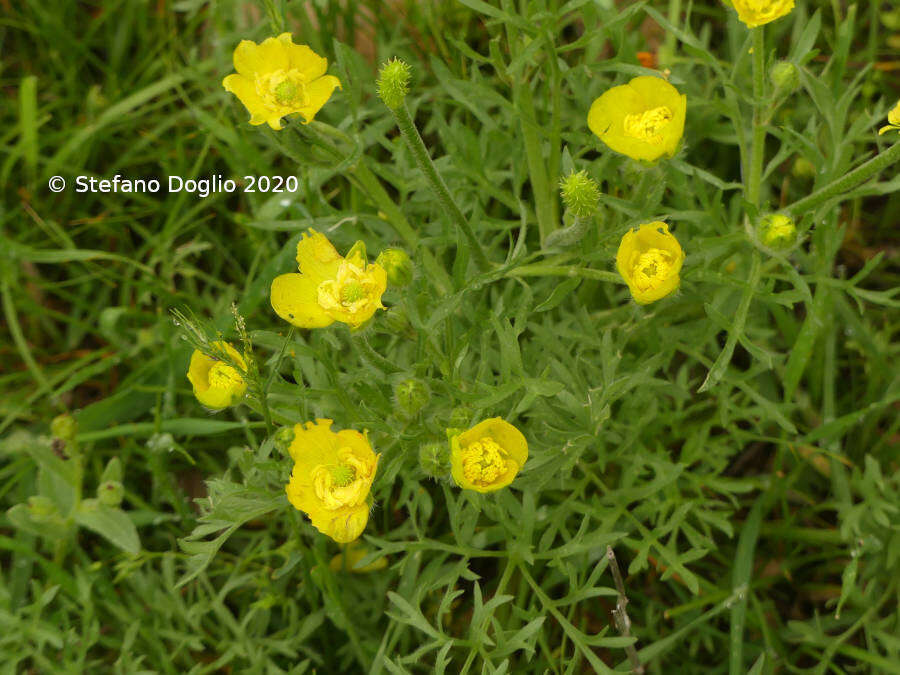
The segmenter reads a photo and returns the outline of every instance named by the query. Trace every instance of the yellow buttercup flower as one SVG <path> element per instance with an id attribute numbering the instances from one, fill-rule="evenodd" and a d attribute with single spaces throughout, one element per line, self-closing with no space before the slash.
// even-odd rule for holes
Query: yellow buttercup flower
<path id="1" fill-rule="evenodd" d="M 286 491 L 289 502 L 297 509 L 307 514 L 314 527 L 339 543 L 346 543 L 357 539 L 365 528 L 369 514 L 368 498 L 380 455 L 374 453 L 365 435 L 353 430 L 331 431 L 332 419 L 319 419 L 294 426 L 295 437 L 288 450 L 295 463 Z"/>
<path id="2" fill-rule="evenodd" d="M 187 376 L 193 387 L 194 394 L 200 403 L 211 409 L 221 409 L 234 404 L 244 395 L 247 385 L 237 370 L 222 359 L 209 356 L 198 350 L 193 351 Z M 234 347 L 223 341 L 215 341 L 212 346 L 224 356 L 226 354 L 245 371 L 247 366 L 244 358 Z"/>
<path id="3" fill-rule="evenodd" d="M 657 221 L 640 225 L 637 230 L 630 230 L 622 237 L 616 258 L 616 265 L 619 273 L 626 282 L 635 301 L 640 304 L 647 304 L 660 299 L 678 288 L 680 281 L 679 273 L 684 259 L 684 253 L 677 239 L 669 233 L 667 223 Z"/>
<path id="4" fill-rule="evenodd" d="M 501 418 L 497 417 L 485 420 L 450 439 L 451 451 L 451 473 L 455 482 L 459 487 L 484 493 L 501 489 L 511 483 L 528 458 L 528 450 L 527 441 L 518 429 Z"/>
<path id="5" fill-rule="evenodd" d="M 900 132 L 900 101 L 898 101 L 894 108 L 888 113 L 888 124 L 879 130 L 879 135 L 886 133 L 893 130 Z"/>
<path id="6" fill-rule="evenodd" d="M 242 40 L 233 53 L 234 68 L 237 72 L 224 78 L 223 85 L 226 90 L 236 95 L 251 114 L 250 123 L 257 126 L 266 123 L 275 130 L 281 129 L 281 118 L 289 115 L 300 114 L 307 124 L 313 120 L 315 115 L 328 100 L 335 88 L 341 88 L 339 78 L 326 74 L 328 60 L 319 56 L 306 45 L 294 45 L 290 33 L 283 33 L 276 38 L 271 37 L 258 44 L 248 40 Z"/>
<path id="7" fill-rule="evenodd" d="M 376 263 L 367 264 L 364 253 L 356 246 L 347 258 L 340 256 L 328 239 L 311 228 L 298 242 L 296 259 L 301 273 L 282 274 L 273 280 L 270 293 L 272 307 L 279 316 L 293 325 L 302 328 L 325 327 L 337 320 L 356 328 L 371 318 L 377 309 L 383 309 L 381 298 L 387 287 L 386 270 Z"/>
<path id="8" fill-rule="evenodd" d="M 789 14 L 794 7 L 794 0 L 731 0 L 734 7 L 738 14 L 738 18 L 750 28 L 754 28 L 768 23 Z"/>
<path id="9" fill-rule="evenodd" d="M 631 80 L 628 84 L 614 87 L 608 90 L 593 102 L 588 115 L 588 126 L 608 147 L 635 160 L 654 161 L 663 156 L 670 157 L 674 155 L 683 134 L 686 112 L 686 97 L 667 81 L 656 76 L 641 76 Z"/>

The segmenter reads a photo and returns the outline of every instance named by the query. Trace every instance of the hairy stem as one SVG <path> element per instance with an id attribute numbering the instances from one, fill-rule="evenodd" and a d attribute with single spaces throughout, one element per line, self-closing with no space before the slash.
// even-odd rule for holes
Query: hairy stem
<path id="1" fill-rule="evenodd" d="M 753 47 L 753 85 L 754 107 L 752 141 L 749 173 L 745 187 L 746 198 L 753 206 L 760 208 L 760 194 L 766 134 L 764 116 L 765 72 L 765 48 L 764 27 L 760 26 L 752 29 Z"/>

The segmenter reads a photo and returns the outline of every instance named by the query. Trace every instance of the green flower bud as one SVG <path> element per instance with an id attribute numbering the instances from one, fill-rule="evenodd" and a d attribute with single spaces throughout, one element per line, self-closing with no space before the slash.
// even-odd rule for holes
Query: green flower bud
<path id="1" fill-rule="evenodd" d="M 378 95 L 388 108 L 394 110 L 402 106 L 409 89 L 409 83 L 411 71 L 410 66 L 400 59 L 391 59 L 382 65 L 377 80 L 377 87 Z"/>
<path id="2" fill-rule="evenodd" d="M 387 332 L 395 334 L 402 334 L 408 331 L 410 327 L 408 319 L 402 308 L 397 305 L 382 313 L 379 319 L 379 323 Z"/>
<path id="3" fill-rule="evenodd" d="M 28 497 L 28 506 L 29 514 L 36 523 L 47 522 L 60 514 L 57 505 L 51 499 L 38 495 Z"/>
<path id="4" fill-rule="evenodd" d="M 792 92 L 799 87 L 799 72 L 796 66 L 792 63 L 788 61 L 777 61 L 770 70 L 770 79 L 775 88 L 784 92 Z"/>
<path id="5" fill-rule="evenodd" d="M 290 426 L 281 427 L 275 434 L 274 439 L 274 444 L 275 448 L 285 455 L 289 454 L 289 449 L 295 437 L 294 428 Z"/>
<path id="6" fill-rule="evenodd" d="M 798 157 L 795 161 L 792 167 L 792 173 L 795 177 L 802 178 L 813 178 L 816 174 L 816 169 L 811 161 L 804 157 Z"/>
<path id="7" fill-rule="evenodd" d="M 419 450 L 419 462 L 420 466 L 427 476 L 434 478 L 444 478 L 449 474 L 450 468 L 450 455 L 448 447 L 446 443 L 435 442 L 421 446 Z"/>
<path id="8" fill-rule="evenodd" d="M 419 380 L 410 378 L 402 381 L 396 385 L 394 391 L 396 404 L 404 415 L 411 418 L 415 416 L 428 402 L 430 398 L 430 392 L 426 384 Z"/>
<path id="9" fill-rule="evenodd" d="M 600 195 L 600 191 L 596 182 L 588 176 L 585 170 L 571 173 L 560 181 L 562 198 L 566 208 L 579 218 L 588 218 L 596 212 Z"/>
<path id="10" fill-rule="evenodd" d="M 469 425 L 473 414 L 471 408 L 466 405 L 465 405 L 454 408 L 451 412 L 449 417 L 447 426 L 453 428 L 459 428 L 463 430 Z"/>
<path id="11" fill-rule="evenodd" d="M 77 423 L 73 417 L 66 412 L 53 419 L 51 423 L 51 433 L 53 437 L 68 441 L 73 441 L 77 433 Z"/>
<path id="12" fill-rule="evenodd" d="M 402 287 L 407 285 L 412 281 L 413 275 L 413 264 L 408 254 L 402 249 L 389 248 L 382 251 L 376 260 L 376 263 L 385 269 L 389 283 L 395 286 Z"/>
<path id="13" fill-rule="evenodd" d="M 121 482 L 117 481 L 106 481 L 101 483 L 97 490 L 97 499 L 104 505 L 110 507 L 118 507 L 122 502 L 124 495 L 124 488 Z"/>
<path id="14" fill-rule="evenodd" d="M 785 215 L 776 213 L 765 216 L 760 222 L 757 228 L 757 233 L 760 241 L 764 246 L 776 250 L 783 250 L 791 247 L 796 240 L 797 236 L 796 226 L 793 220 Z"/>

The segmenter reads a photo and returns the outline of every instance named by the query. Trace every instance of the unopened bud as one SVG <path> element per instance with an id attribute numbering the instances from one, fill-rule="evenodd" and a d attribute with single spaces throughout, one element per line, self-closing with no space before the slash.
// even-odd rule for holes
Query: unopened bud
<path id="1" fill-rule="evenodd" d="M 413 417 L 427 404 L 430 397 L 430 392 L 426 384 L 419 380 L 410 378 L 402 381 L 395 386 L 395 396 L 396 404 L 407 417 Z"/>
<path id="2" fill-rule="evenodd" d="M 788 61 L 778 61 L 772 68 L 770 72 L 770 79 L 776 89 L 786 92 L 791 92 L 797 89 L 799 85 L 799 73 L 797 67 L 792 63 Z"/>
<path id="3" fill-rule="evenodd" d="M 54 418 L 51 423 L 51 433 L 53 437 L 68 441 L 74 440 L 77 433 L 77 423 L 73 417 L 66 412 Z"/>
<path id="4" fill-rule="evenodd" d="M 388 108 L 394 110 L 402 106 L 409 89 L 409 83 L 411 70 L 409 65 L 398 59 L 391 59 L 382 65 L 377 78 L 377 87 L 378 95 Z"/>
<path id="5" fill-rule="evenodd" d="M 110 507 L 118 507 L 122 502 L 124 495 L 124 489 L 123 484 L 119 481 L 112 480 L 101 483 L 97 490 L 97 499 L 104 505 Z"/>
<path id="6" fill-rule="evenodd" d="M 408 254 L 403 249 L 397 249 L 392 248 L 383 250 L 376 260 L 376 263 L 385 269 L 389 283 L 396 286 L 401 287 L 408 285 L 412 281 L 413 275 L 413 264 Z"/>
<path id="7" fill-rule="evenodd" d="M 798 157 L 795 161 L 792 167 L 792 173 L 795 177 L 802 178 L 813 178 L 816 174 L 816 169 L 813 163 L 808 159 L 804 157 Z"/>
<path id="8" fill-rule="evenodd" d="M 473 413 L 470 407 L 464 405 L 456 407 L 452 410 L 449 417 L 447 426 L 453 428 L 466 428 L 469 424 Z"/>
<path id="9" fill-rule="evenodd" d="M 284 454 L 288 454 L 290 446 L 293 442 L 295 435 L 294 428 L 289 426 L 279 428 L 274 437 L 274 447 Z"/>
<path id="10" fill-rule="evenodd" d="M 44 522 L 58 515 L 59 511 L 57 505 L 50 498 L 38 495 L 28 497 L 28 506 L 29 514 L 35 522 Z"/>

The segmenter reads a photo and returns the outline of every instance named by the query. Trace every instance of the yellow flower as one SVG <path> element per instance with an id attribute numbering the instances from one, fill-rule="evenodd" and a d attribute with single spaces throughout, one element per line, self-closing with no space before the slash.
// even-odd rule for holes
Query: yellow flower
<path id="1" fill-rule="evenodd" d="M 221 409 L 234 404 L 244 395 L 247 384 L 235 368 L 225 363 L 222 359 L 209 356 L 198 350 L 193 351 L 187 376 L 193 387 L 194 394 L 200 403 L 211 409 Z M 212 346 L 223 356 L 226 354 L 245 371 L 247 366 L 244 358 L 234 347 L 223 341 L 215 341 Z"/>
<path id="2" fill-rule="evenodd" d="M 295 462 L 286 491 L 288 499 L 293 506 L 308 515 L 314 527 L 339 543 L 346 543 L 357 539 L 365 528 L 369 514 L 368 498 L 380 455 L 374 453 L 365 435 L 353 430 L 331 431 L 332 419 L 318 419 L 314 422 L 294 426 L 295 437 L 288 451 Z"/>
<path id="3" fill-rule="evenodd" d="M 311 228 L 308 234 L 304 234 L 297 246 L 297 261 L 301 272 L 280 275 L 273 280 L 270 294 L 272 307 L 279 316 L 293 325 L 302 328 L 325 327 L 338 320 L 355 328 L 371 318 L 377 309 L 384 309 L 380 299 L 387 286 L 387 277 L 384 268 L 377 264 L 367 264 L 360 246 L 355 248 L 347 258 L 340 256 L 327 238 Z"/>
<path id="4" fill-rule="evenodd" d="M 888 124 L 879 130 L 879 135 L 886 133 L 893 130 L 900 132 L 900 101 L 898 101 L 894 108 L 888 113 Z"/>
<path id="5" fill-rule="evenodd" d="M 233 53 L 233 60 L 236 74 L 231 74 L 224 78 L 223 85 L 226 90 L 236 95 L 251 114 L 250 123 L 256 125 L 267 123 L 275 130 L 281 129 L 281 117 L 300 113 L 307 125 L 330 97 L 334 89 L 342 86 L 337 76 L 325 75 L 328 63 L 326 58 L 319 56 L 306 45 L 294 45 L 290 33 L 283 33 L 276 38 L 270 37 L 258 45 L 250 40 L 242 40 Z"/>
<path id="6" fill-rule="evenodd" d="M 768 23 L 784 16 L 791 12 L 794 7 L 794 0 L 731 0 L 734 7 L 738 14 L 738 18 L 750 28 L 754 28 Z"/>
<path id="7" fill-rule="evenodd" d="M 518 429 L 501 418 L 497 417 L 484 420 L 470 429 L 451 438 L 451 473 L 455 482 L 459 487 L 484 493 L 501 489 L 511 483 L 528 458 L 528 450 L 527 441 Z"/>
<path id="8" fill-rule="evenodd" d="M 636 230 L 629 230 L 621 239 L 616 258 L 616 265 L 619 273 L 625 280 L 635 301 L 640 304 L 647 304 L 660 299 L 678 288 L 680 281 L 679 274 L 684 258 L 683 250 L 675 237 L 669 233 L 667 224 L 660 221 L 643 224 Z"/>
<path id="9" fill-rule="evenodd" d="M 636 160 L 655 161 L 664 155 L 670 157 L 674 155 L 683 133 L 686 113 L 686 97 L 667 81 L 656 76 L 641 76 L 631 80 L 628 84 L 614 87 L 605 92 L 593 102 L 588 115 L 588 124 L 591 131 L 613 150 Z"/>

